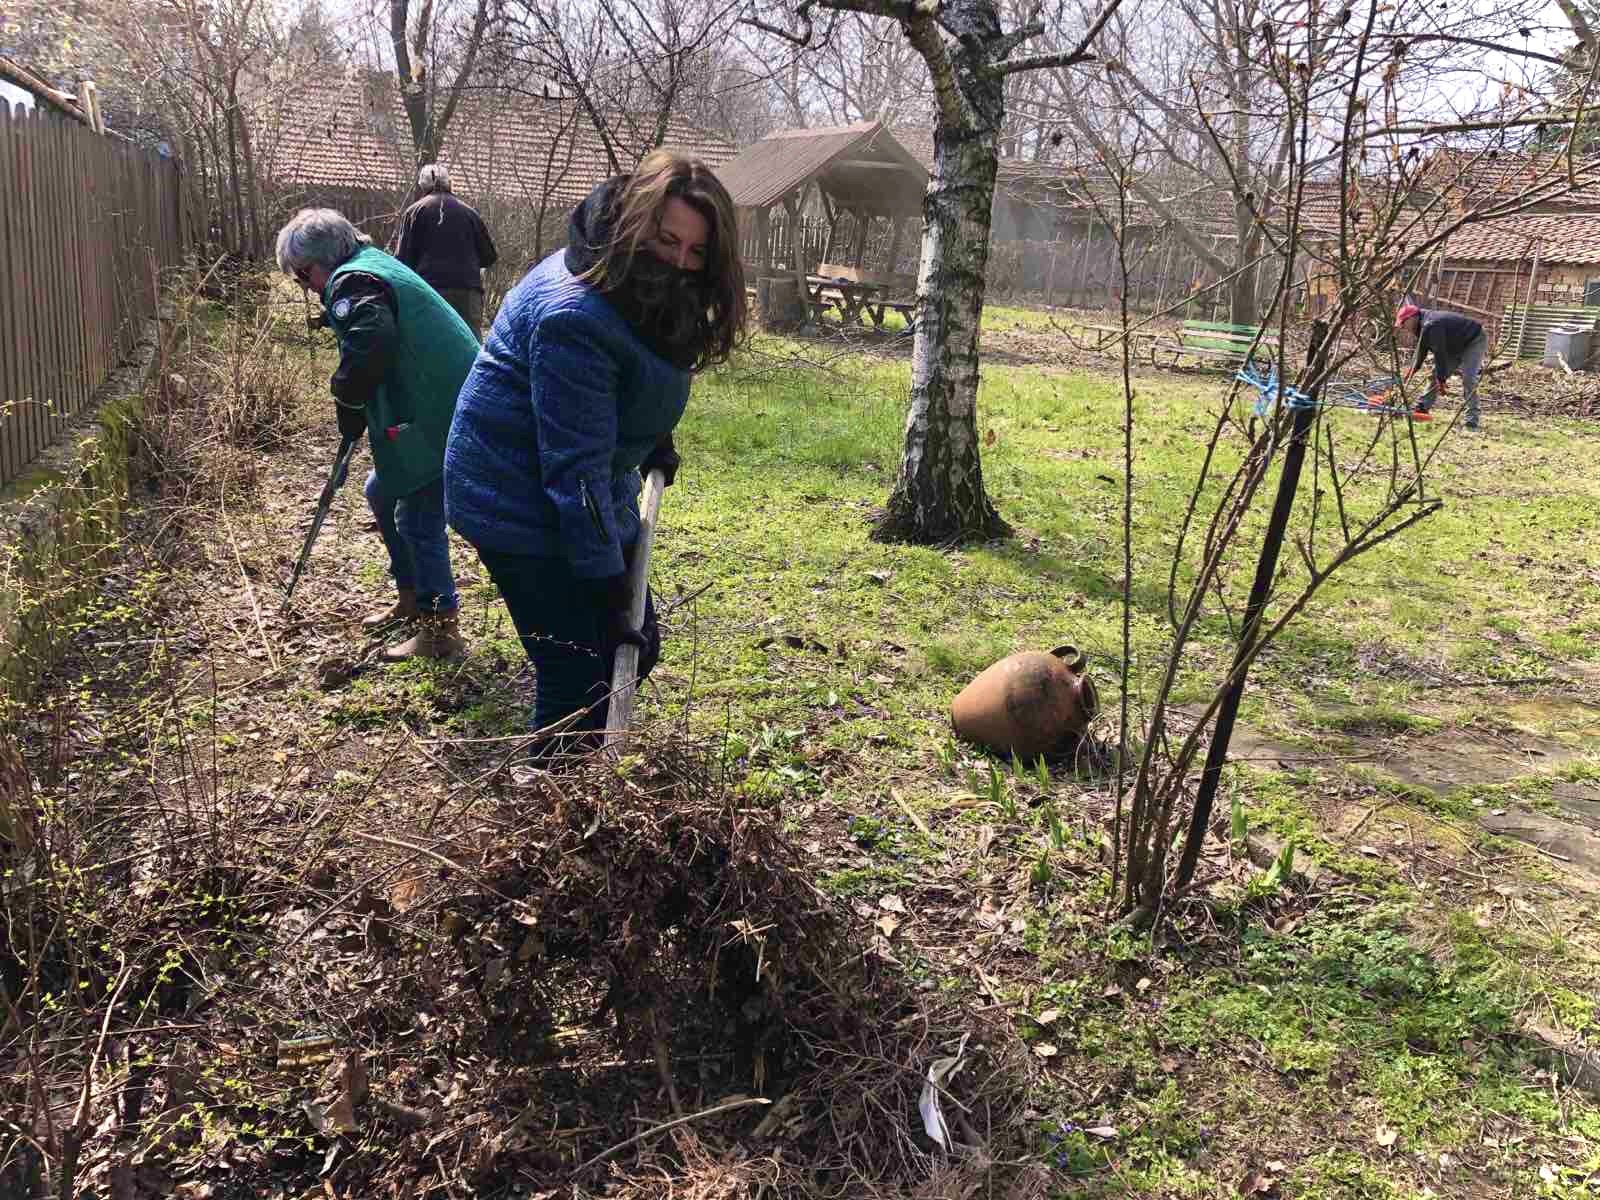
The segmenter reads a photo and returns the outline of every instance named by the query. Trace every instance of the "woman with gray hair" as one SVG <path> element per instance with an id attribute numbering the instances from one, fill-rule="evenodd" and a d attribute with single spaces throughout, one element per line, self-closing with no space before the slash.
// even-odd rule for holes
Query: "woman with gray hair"
<path id="1" fill-rule="evenodd" d="M 481 332 L 483 312 L 483 272 L 497 261 L 498 253 L 478 212 L 452 195 L 449 173 L 441 163 L 429 163 L 419 170 L 416 187 L 423 196 L 403 212 L 391 249 L 397 258 L 418 273 L 454 308 L 476 335 Z"/>
<path id="2" fill-rule="evenodd" d="M 376 634 L 403 620 L 418 620 L 417 635 L 382 652 L 388 662 L 414 657 L 454 658 L 465 651 L 458 634 L 458 599 L 451 572 L 442 493 L 443 453 L 458 393 L 477 355 L 477 339 L 447 303 L 413 271 L 377 248 L 340 213 L 329 209 L 303 209 L 277 234 L 276 253 L 279 269 L 322 298 L 324 321 L 338 340 L 341 360 L 330 381 L 340 433 L 352 441 L 367 432 L 374 465 L 364 489 L 387 549 L 398 598 L 394 606 L 363 621 L 364 628 Z"/>
<path id="3" fill-rule="evenodd" d="M 417 184 L 417 190 L 424 195 L 439 192 L 448 192 L 452 190 L 447 169 L 440 163 L 429 163 L 419 169 Z"/>

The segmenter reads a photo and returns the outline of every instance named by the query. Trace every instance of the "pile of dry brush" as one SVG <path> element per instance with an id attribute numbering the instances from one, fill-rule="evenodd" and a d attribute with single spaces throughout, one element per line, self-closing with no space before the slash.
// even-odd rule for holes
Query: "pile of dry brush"
<path id="1" fill-rule="evenodd" d="M 198 797 L 175 787 L 140 791 L 137 825 L 100 810 L 97 825 L 123 829 L 108 841 L 53 806 L 38 819 L 29 895 L 13 907 L 14 938 L 6 959 L 5 1122 L 24 1136 L 0 1174 L 19 1196 L 41 1194 L 66 1165 L 84 1182 L 130 1197 L 248 1185 L 248 1194 L 423 1195 L 663 1195 L 663 1177 L 686 1196 L 953 1195 L 980 1180 L 1032 1195 L 1045 1181 L 1025 1169 L 995 1165 L 1021 1156 L 1031 1060 L 1007 1021 L 907 985 L 840 903 L 818 891 L 771 810 L 744 808 L 709 747 L 645 743 L 622 771 L 599 762 L 519 788 L 495 775 L 463 807 L 452 802 L 449 837 L 366 831 L 358 811 L 335 814 L 346 832 L 311 867 L 287 814 L 247 788 Z M 960 1052 L 964 1065 L 939 1091 L 954 1146 L 942 1149 L 927 1136 L 918 1103 L 933 1061 Z M 76 992 L 71 1020 L 59 1001 Z"/>

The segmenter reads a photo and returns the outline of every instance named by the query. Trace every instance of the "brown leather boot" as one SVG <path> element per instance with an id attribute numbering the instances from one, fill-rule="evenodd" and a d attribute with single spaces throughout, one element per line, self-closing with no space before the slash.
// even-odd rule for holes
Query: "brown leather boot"
<path id="1" fill-rule="evenodd" d="M 372 635 L 394 625 L 419 617 L 416 589 L 403 588 L 398 590 L 397 600 L 389 609 L 373 613 L 364 618 L 361 623 L 363 631 Z"/>
<path id="2" fill-rule="evenodd" d="M 416 634 L 405 641 L 389 647 L 380 653 L 380 658 L 387 662 L 399 662 L 418 657 L 440 660 L 454 660 L 465 656 L 466 645 L 459 635 L 457 612 L 453 612 L 420 615 Z"/>

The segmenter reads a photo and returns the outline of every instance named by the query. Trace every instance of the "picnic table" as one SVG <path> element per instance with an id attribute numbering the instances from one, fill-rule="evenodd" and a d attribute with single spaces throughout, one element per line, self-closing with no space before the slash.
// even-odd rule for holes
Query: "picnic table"
<path id="1" fill-rule="evenodd" d="M 843 324 L 865 324 L 863 316 L 870 318 L 874 327 L 881 329 L 887 311 L 899 312 L 906 320 L 908 329 L 914 324 L 915 300 L 911 298 L 894 298 L 893 293 L 903 289 L 903 282 L 893 277 L 878 275 L 856 268 L 824 263 L 818 266 L 816 273 L 806 275 L 808 303 L 818 318 L 828 308 L 838 308 Z"/>

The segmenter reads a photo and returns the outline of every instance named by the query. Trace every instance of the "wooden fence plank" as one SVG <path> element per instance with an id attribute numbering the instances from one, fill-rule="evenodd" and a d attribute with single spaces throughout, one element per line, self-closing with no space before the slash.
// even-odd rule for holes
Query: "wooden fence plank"
<path id="1" fill-rule="evenodd" d="M 46 233 L 42 245 L 45 274 L 39 291 L 46 304 L 45 333 L 50 354 L 45 433 L 47 444 L 61 427 L 71 368 L 65 353 L 64 332 L 64 290 L 66 282 L 63 269 L 64 230 L 59 190 L 53 186 L 41 196 L 42 218 Z M 65 175 L 62 159 L 62 137 L 65 119 L 52 116 L 44 125 L 44 167 L 53 175 Z"/>
<path id="2" fill-rule="evenodd" d="M 16 298 L 22 293 L 17 254 L 13 242 L 21 225 L 17 215 L 20 184 L 16 175 L 14 122 L 9 101 L 0 101 L 0 294 L 7 301 L 0 304 L 0 343 L 7 351 L 0 359 L 0 480 L 13 479 L 23 463 L 21 437 L 22 365 L 20 359 L 20 317 Z"/>
<path id="3" fill-rule="evenodd" d="M 19 143 L 20 189 L 24 218 L 23 235 L 19 242 L 23 272 L 24 293 L 17 298 L 23 307 L 24 323 L 23 355 L 27 370 L 23 449 L 25 460 L 30 460 L 42 446 L 42 429 L 40 401 L 45 367 L 39 304 L 37 294 L 41 277 L 39 254 L 39 198 L 34 166 L 43 119 L 36 109 L 28 113 L 23 124 L 23 136 Z"/>
<path id="4" fill-rule="evenodd" d="M 75 415 L 87 406 L 89 397 L 89 365 L 83 325 L 85 289 L 83 275 L 83 259 L 85 244 L 82 225 L 83 190 L 81 182 L 75 182 L 65 195 L 65 219 L 70 232 L 68 246 L 68 268 L 70 275 L 67 284 L 69 310 L 66 316 L 66 326 L 74 376 L 71 403 Z M 72 179 L 81 181 L 85 128 L 75 125 L 66 129 L 67 168 Z"/>

